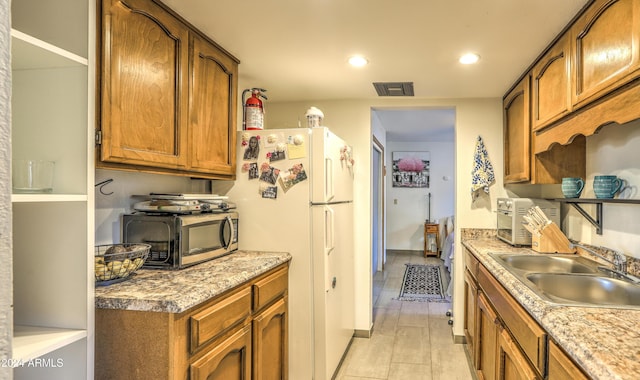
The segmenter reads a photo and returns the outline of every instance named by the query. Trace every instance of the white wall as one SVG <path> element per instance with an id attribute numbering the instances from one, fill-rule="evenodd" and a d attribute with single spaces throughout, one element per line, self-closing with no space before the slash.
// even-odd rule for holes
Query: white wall
<path id="1" fill-rule="evenodd" d="M 353 202 L 356 222 L 354 252 L 356 256 L 356 330 L 369 330 L 372 324 L 370 264 L 371 242 L 371 179 L 372 109 L 389 107 L 394 109 L 427 107 L 454 108 L 456 113 L 455 169 L 456 183 L 455 197 L 456 217 L 456 254 L 461 255 L 459 228 L 495 228 L 495 216 L 491 211 L 497 197 L 507 196 L 502 184 L 502 104 L 501 99 L 459 99 L 379 98 L 367 100 L 310 101 L 289 103 L 267 103 L 266 128 L 286 128 L 298 126 L 298 120 L 304 121 L 304 112 L 311 106 L 318 106 L 325 114 L 324 124 L 353 145 L 355 162 L 355 191 L 358 195 Z M 476 138 L 480 134 L 483 138 L 498 176 L 489 196 L 481 198 L 472 205 L 470 195 L 473 154 Z M 463 316 L 463 260 L 454 260 L 454 315 Z M 454 335 L 463 336 L 462 318 L 454 318 Z M 390 150 L 385 146 L 385 153 L 390 155 Z"/>
<path id="2" fill-rule="evenodd" d="M 10 168 L 11 156 L 11 80 L 10 47 L 10 3 L 6 0 L 0 0 L 0 260 L 1 264 L 0 269 L 0 360 L 12 358 L 12 347 L 11 340 L 13 325 L 13 315 L 12 267 L 11 186 Z M 12 373 L 10 366 L 2 365 L 0 369 L 0 379 L 12 379 Z"/>
<path id="3" fill-rule="evenodd" d="M 187 177 L 112 170 L 96 170 L 95 178 L 96 184 L 108 179 L 114 179 L 111 183 L 105 185 L 103 189 L 104 193 L 113 193 L 109 195 L 102 194 L 97 187 L 95 193 L 95 245 L 108 244 L 121 242 L 120 225 L 121 215 L 132 211 L 132 206 L 135 201 L 140 201 L 144 199 L 132 199 L 131 195 L 147 195 L 152 192 L 175 192 L 204 193 L 209 180 L 192 180 Z"/>
<path id="4" fill-rule="evenodd" d="M 615 175 L 625 180 L 628 188 L 615 198 L 640 198 L 640 119 L 623 125 L 611 125 L 602 128 L 599 133 L 587 138 L 587 174 L 584 188 L 581 198 L 595 198 L 593 190 L 593 180 L 595 175 Z M 583 242 L 619 250 L 627 255 L 640 259 L 640 204 L 626 204 L 604 203 L 603 208 L 603 235 L 597 235 L 595 230 L 573 207 L 566 207 L 566 215 L 564 223 L 565 230 L 570 238 Z M 595 217 L 595 205 L 583 205 L 583 208 L 589 212 Z"/>
<path id="5" fill-rule="evenodd" d="M 430 152 L 430 188 L 411 188 L 393 187 L 392 180 L 387 181 L 386 193 L 387 207 L 387 249 L 414 250 L 422 251 L 424 242 L 424 223 L 429 215 L 432 222 L 437 222 L 440 218 L 454 215 L 455 189 L 455 149 L 453 141 L 449 142 L 426 141 L 422 142 L 399 142 L 387 141 L 387 155 L 385 164 L 388 171 L 391 171 L 393 152 L 422 151 Z M 431 193 L 431 204 L 429 213 L 429 195 Z"/>

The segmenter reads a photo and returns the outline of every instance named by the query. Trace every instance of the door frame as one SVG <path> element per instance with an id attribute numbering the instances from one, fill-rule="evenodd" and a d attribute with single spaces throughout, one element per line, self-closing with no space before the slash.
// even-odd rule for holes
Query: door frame
<path id="1" fill-rule="evenodd" d="M 374 136 L 372 136 L 372 156 L 374 151 L 380 152 L 380 164 L 378 168 L 372 166 L 372 172 L 377 169 L 379 176 L 379 180 L 377 184 L 373 183 L 374 176 L 372 175 L 372 190 L 376 185 L 378 189 L 378 199 L 372 199 L 372 212 L 378 211 L 378 225 L 372 225 L 372 236 L 375 236 L 374 229 L 378 229 L 378 233 L 380 245 L 377 254 L 377 261 L 378 265 L 377 270 L 384 271 L 386 261 L 385 246 L 385 232 L 386 228 L 385 217 L 385 178 L 386 174 L 385 157 L 385 150 L 383 144 Z M 373 255 L 370 260 L 373 261 Z M 377 208 L 373 207 L 377 204 Z"/>

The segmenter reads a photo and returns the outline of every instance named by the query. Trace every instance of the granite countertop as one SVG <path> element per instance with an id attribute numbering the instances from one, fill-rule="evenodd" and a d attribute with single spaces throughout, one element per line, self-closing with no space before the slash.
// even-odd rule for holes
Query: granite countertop
<path id="1" fill-rule="evenodd" d="M 553 304 L 542 299 L 492 258 L 488 253 L 520 253 L 539 254 L 530 249 L 513 247 L 495 238 L 473 240 L 463 240 L 463 243 L 533 317 L 548 333 L 551 338 L 558 343 L 589 376 L 596 380 L 629 379 L 637 379 L 640 373 L 640 310 L 600 307 L 565 306 Z"/>
<path id="2" fill-rule="evenodd" d="M 114 309 L 176 313 L 181 313 L 193 307 L 291 260 L 291 254 L 283 252 L 270 252 L 238 250 L 231 254 L 187 268 L 177 271 L 150 269 L 140 269 L 130 278 L 123 282 L 95 288 L 95 307 L 99 309 Z"/>

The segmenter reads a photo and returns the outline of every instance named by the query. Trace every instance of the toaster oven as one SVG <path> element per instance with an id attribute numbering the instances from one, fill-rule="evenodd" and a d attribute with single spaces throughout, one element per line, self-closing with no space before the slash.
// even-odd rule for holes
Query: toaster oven
<path id="1" fill-rule="evenodd" d="M 560 211 L 559 202 L 551 201 L 542 199 L 524 198 L 497 198 L 497 237 L 502 240 L 514 246 L 529 246 L 533 243 L 531 234 L 524 226 L 523 216 L 526 215 L 529 209 L 535 206 L 539 206 L 540 208 L 550 220 L 560 225 Z"/>

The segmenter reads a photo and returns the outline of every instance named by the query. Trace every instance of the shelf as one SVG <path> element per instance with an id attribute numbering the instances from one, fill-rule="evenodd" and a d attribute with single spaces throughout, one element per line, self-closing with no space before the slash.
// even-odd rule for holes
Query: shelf
<path id="1" fill-rule="evenodd" d="M 12 199 L 12 203 L 21 203 L 44 202 L 79 202 L 88 201 L 88 196 L 81 194 L 12 194 L 11 201 Z"/>
<path id="2" fill-rule="evenodd" d="M 601 236 L 603 232 L 603 216 L 602 207 L 603 203 L 633 204 L 640 204 L 640 199 L 630 199 L 608 198 L 555 198 L 550 200 L 569 204 L 575 208 L 580 214 L 596 228 L 596 233 Z M 580 204 L 592 204 L 596 205 L 596 215 L 594 219 L 588 212 L 581 207 Z"/>
<path id="3" fill-rule="evenodd" d="M 11 32 L 12 40 L 12 70 L 26 70 L 52 68 L 58 68 L 88 66 L 88 60 L 77 55 L 28 35 L 12 28 Z"/>
<path id="4" fill-rule="evenodd" d="M 78 330 L 30 326 L 14 325 L 13 350 L 12 360 L 15 362 L 26 362 L 51 352 L 87 337 L 87 330 Z"/>
<path id="5" fill-rule="evenodd" d="M 559 202 L 564 203 L 588 203 L 590 204 L 613 203 L 640 204 L 640 199 L 630 199 L 608 198 L 555 198 L 550 200 Z"/>

